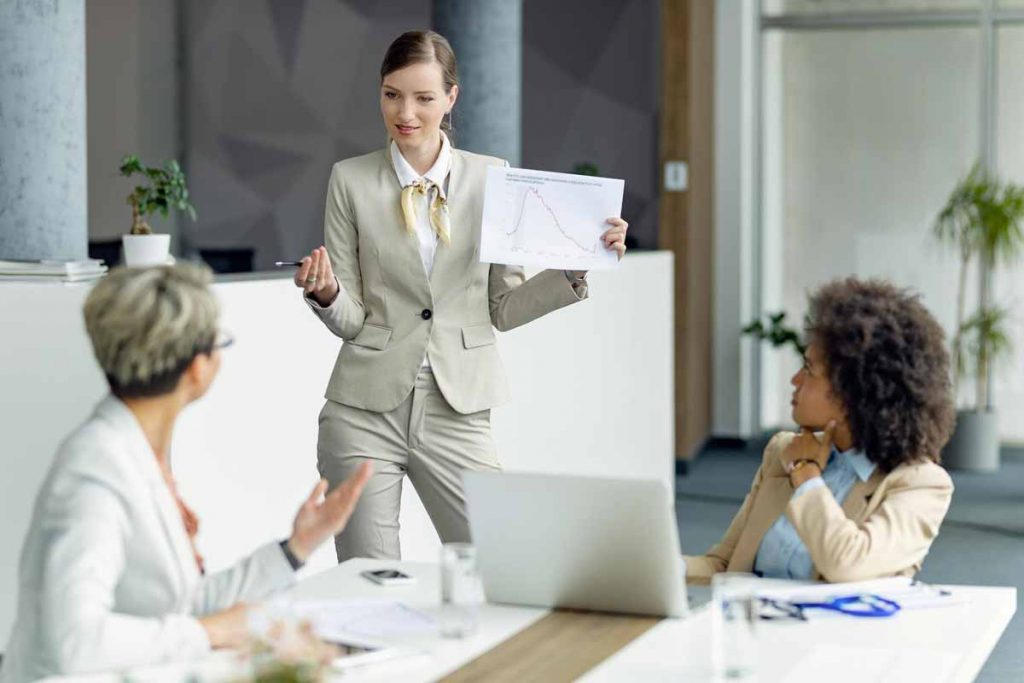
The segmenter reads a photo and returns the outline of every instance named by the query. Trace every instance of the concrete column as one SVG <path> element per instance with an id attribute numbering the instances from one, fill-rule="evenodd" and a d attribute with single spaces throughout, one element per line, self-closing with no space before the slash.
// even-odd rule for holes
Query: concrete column
<path id="1" fill-rule="evenodd" d="M 434 28 L 449 40 L 456 54 L 461 82 L 460 95 L 454 111 L 453 120 L 457 147 L 470 151 L 502 157 L 515 167 L 521 161 L 522 0 L 434 0 Z"/>
<path id="2" fill-rule="evenodd" d="M 0 259 L 38 260 L 43 259 L 67 260 L 85 258 L 87 251 L 85 48 L 85 0 L 0 0 Z"/>

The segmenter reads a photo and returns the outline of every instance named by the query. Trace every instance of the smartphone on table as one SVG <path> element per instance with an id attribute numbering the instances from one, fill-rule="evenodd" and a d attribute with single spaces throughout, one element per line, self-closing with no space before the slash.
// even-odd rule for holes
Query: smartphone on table
<path id="1" fill-rule="evenodd" d="M 386 586 L 401 585 L 409 585 L 415 583 L 415 577 L 408 575 L 397 569 L 378 569 L 374 570 L 368 570 L 361 572 L 361 576 L 377 584 Z"/>

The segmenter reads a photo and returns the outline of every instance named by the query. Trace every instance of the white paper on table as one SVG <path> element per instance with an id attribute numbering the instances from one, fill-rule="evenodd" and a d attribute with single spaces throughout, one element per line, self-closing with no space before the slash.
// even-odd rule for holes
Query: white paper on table
<path id="1" fill-rule="evenodd" d="M 350 601 L 342 600 L 326 601 L 306 601 L 294 603 L 291 607 L 297 617 L 307 619 L 311 622 L 315 631 L 320 637 L 330 641 L 355 642 L 377 641 L 398 637 L 424 634 L 436 630 L 436 624 L 432 617 L 401 603 L 393 601 L 369 600 Z"/>
<path id="2" fill-rule="evenodd" d="M 493 166 L 488 168 L 483 210 L 480 262 L 571 270 L 611 269 L 619 266 L 616 253 L 605 248 L 601 235 L 609 229 L 606 218 L 621 216 L 624 180 Z"/>
<path id="3" fill-rule="evenodd" d="M 906 681 L 943 681 L 958 659 L 959 655 L 930 649 L 901 647 L 893 649 L 830 645 L 817 645 L 797 661 L 796 665 L 783 679 L 785 683 L 819 683 L 826 680 L 830 683 L 902 683 Z"/>

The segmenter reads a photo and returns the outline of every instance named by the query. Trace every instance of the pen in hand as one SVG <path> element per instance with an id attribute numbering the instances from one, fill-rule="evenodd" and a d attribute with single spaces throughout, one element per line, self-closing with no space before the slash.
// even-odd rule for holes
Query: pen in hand
<path id="1" fill-rule="evenodd" d="M 300 261 L 275 261 L 274 265 L 277 267 L 281 267 L 290 266 L 298 267 L 302 265 Z"/>

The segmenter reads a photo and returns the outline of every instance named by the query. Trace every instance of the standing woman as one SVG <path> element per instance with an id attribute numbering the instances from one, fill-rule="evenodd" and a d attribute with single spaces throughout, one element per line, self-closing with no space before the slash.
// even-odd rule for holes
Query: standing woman
<path id="1" fill-rule="evenodd" d="M 586 272 L 547 270 L 527 280 L 520 267 L 479 262 L 481 218 L 487 168 L 507 162 L 453 148 L 449 137 L 451 112 L 459 93 L 455 56 L 447 40 L 437 33 L 417 31 L 401 34 L 390 46 L 381 65 L 380 108 L 390 139 L 385 149 L 336 163 L 330 177 L 325 216 L 325 245 L 304 258 L 295 278 L 313 312 L 343 341 L 329 384 L 319 420 L 318 467 L 333 489 L 367 459 L 375 471 L 345 531 L 335 538 L 339 562 L 355 556 L 399 559 L 399 510 L 403 477 L 408 474 L 443 542 L 469 541 L 461 474 L 463 470 L 492 470 L 501 468 L 491 434 L 490 409 L 510 398 L 493 330 L 509 330 L 587 297 Z M 627 223 L 615 216 L 603 236 L 605 247 L 623 256 Z"/>

